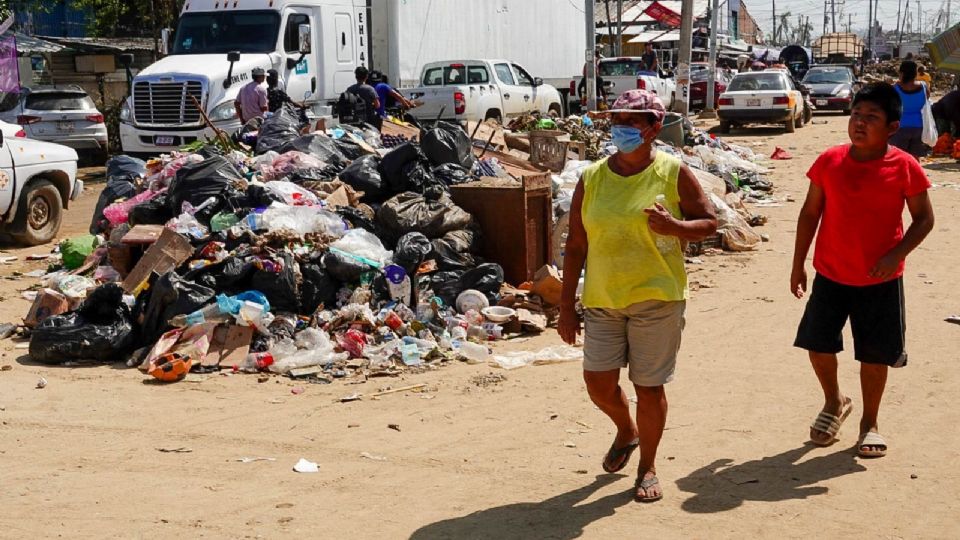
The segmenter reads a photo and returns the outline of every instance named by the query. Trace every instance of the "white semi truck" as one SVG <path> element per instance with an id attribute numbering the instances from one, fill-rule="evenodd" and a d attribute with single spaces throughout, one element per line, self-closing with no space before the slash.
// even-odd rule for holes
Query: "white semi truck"
<path id="1" fill-rule="evenodd" d="M 125 153 L 154 155 L 214 135 L 205 125 L 200 108 L 214 125 L 229 132 L 240 127 L 233 104 L 241 87 L 250 81 L 252 68 L 276 69 L 291 99 L 307 104 L 311 117 L 329 117 L 340 94 L 355 81 L 353 71 L 360 64 L 388 73 L 394 86 L 415 85 L 423 64 L 455 57 L 506 57 L 532 70 L 547 83 L 565 80 L 581 69 L 586 45 L 582 8 L 576 3 L 551 0 L 321 0 L 186 0 L 167 56 L 137 73 L 132 84 L 132 94 L 121 109 L 120 142 Z"/>

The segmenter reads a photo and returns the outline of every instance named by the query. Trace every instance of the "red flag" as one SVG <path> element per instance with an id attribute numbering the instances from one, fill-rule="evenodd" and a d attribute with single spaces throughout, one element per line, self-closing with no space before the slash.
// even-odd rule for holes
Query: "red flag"
<path id="1" fill-rule="evenodd" d="M 646 8 L 643 13 L 644 13 L 657 21 L 666 25 L 676 28 L 680 26 L 681 22 L 681 15 L 672 10 L 659 2 L 655 1 Z"/>

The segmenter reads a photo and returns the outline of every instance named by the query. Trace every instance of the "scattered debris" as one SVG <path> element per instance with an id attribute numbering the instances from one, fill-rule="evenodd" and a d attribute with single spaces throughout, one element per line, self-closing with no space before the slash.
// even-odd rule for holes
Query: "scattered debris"
<path id="1" fill-rule="evenodd" d="M 304 458 L 300 458 L 298 462 L 293 466 L 293 470 L 299 473 L 317 473 L 319 469 L 317 463 L 309 461 Z"/>
<path id="2" fill-rule="evenodd" d="M 35 388 L 38 389 L 42 389 L 46 387 L 48 383 L 46 379 L 44 377 L 40 377 L 40 378 L 37 383 Z"/>

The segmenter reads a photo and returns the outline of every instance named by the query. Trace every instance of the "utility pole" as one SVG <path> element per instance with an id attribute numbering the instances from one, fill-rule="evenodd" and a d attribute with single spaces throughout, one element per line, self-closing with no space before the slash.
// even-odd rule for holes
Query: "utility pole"
<path id="1" fill-rule="evenodd" d="M 679 89 L 678 112 L 685 116 L 689 113 L 689 83 L 692 41 L 693 17 L 694 4 L 693 0 L 682 0 L 681 9 L 680 39 L 678 65 L 676 75 L 676 79 Z"/>
<path id="2" fill-rule="evenodd" d="M 773 28 L 772 41 L 773 41 L 772 45 L 776 45 L 778 35 L 777 28 L 776 5 L 776 0 L 772 0 L 772 18 Z"/>
<path id="3" fill-rule="evenodd" d="M 822 34 L 825 35 L 827 34 L 827 21 L 828 23 L 827 7 L 828 5 L 827 0 L 824 0 L 824 12 L 823 19 Z"/>
<path id="4" fill-rule="evenodd" d="M 617 41 L 616 52 L 617 56 L 622 56 L 623 30 L 623 22 L 622 18 L 623 8 L 623 0 L 617 0 Z"/>
<path id="5" fill-rule="evenodd" d="M 909 0 L 906 0 L 906 3 L 904 11 L 904 19 L 903 23 L 900 28 L 900 31 L 898 37 L 898 49 L 902 43 L 902 39 L 906 24 L 906 22 L 909 17 Z"/>
<path id="6" fill-rule="evenodd" d="M 900 34 L 901 30 L 901 8 L 902 0 L 898 0 L 897 22 L 896 31 L 898 35 Z"/>
<path id="7" fill-rule="evenodd" d="M 594 10 L 595 4 L 594 0 L 585 0 L 585 25 L 587 41 L 587 48 L 585 52 L 585 62 L 586 68 L 585 79 L 585 91 L 587 99 L 587 111 L 593 111 L 597 109 L 596 76 L 596 63 L 595 58 L 596 44 L 595 17 Z"/>
<path id="8" fill-rule="evenodd" d="M 872 58 L 872 41 L 873 19 L 873 0 L 868 0 L 868 27 L 866 48 L 868 49 Z"/>
<path id="9" fill-rule="evenodd" d="M 614 36 L 612 23 L 612 19 L 610 9 L 610 0 L 604 0 L 606 16 L 605 22 L 607 31 L 608 41 L 611 46 L 609 50 L 616 54 L 616 47 L 613 42 L 613 36 Z"/>
<path id="10" fill-rule="evenodd" d="M 852 14 L 848 14 L 848 18 L 847 33 L 852 33 Z"/>
<path id="11" fill-rule="evenodd" d="M 830 5 L 831 3 L 831 22 L 832 32 L 836 34 L 836 9 L 835 0 L 831 0 Z"/>
<path id="12" fill-rule="evenodd" d="M 715 81 L 718 41 L 717 37 L 718 31 L 718 27 L 719 11 L 718 0 L 712 0 L 712 4 L 710 26 L 710 43 L 706 100 L 704 109 L 698 117 L 704 119 L 713 119 L 717 118 L 717 114 L 715 110 Z"/>

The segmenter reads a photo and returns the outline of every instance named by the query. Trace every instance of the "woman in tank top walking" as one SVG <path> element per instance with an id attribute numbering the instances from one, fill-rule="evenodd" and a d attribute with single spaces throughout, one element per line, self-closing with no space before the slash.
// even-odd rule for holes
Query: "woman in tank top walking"
<path id="1" fill-rule="evenodd" d="M 663 385 L 672 380 L 684 322 L 685 302 L 688 294 L 682 243 L 701 240 L 715 233 L 717 225 L 712 204 L 708 202 L 694 174 L 677 158 L 654 148 L 653 142 L 662 127 L 665 108 L 656 94 L 642 90 L 628 90 L 618 98 L 611 111 L 613 141 L 619 152 L 587 168 L 576 188 L 572 204 L 563 268 L 564 277 L 558 333 L 565 342 L 574 344 L 581 327 L 575 308 L 578 277 L 586 266 L 582 303 L 584 307 L 584 378 L 591 400 L 615 423 L 617 434 L 601 465 L 609 474 L 625 468 L 633 451 L 639 447 L 640 456 L 633 496 L 638 502 L 651 502 L 663 498 L 656 472 L 655 457 L 665 424 L 668 405 Z M 632 418 L 627 397 L 619 385 L 620 371 L 626 366 L 637 397 L 636 419 Z"/>
<path id="2" fill-rule="evenodd" d="M 923 121 L 922 110 L 929 97 L 929 89 L 924 83 L 917 81 L 918 69 L 917 63 L 912 60 L 904 60 L 899 68 L 900 78 L 898 82 L 894 87 L 900 96 L 902 104 L 902 114 L 898 131 L 890 139 L 890 144 L 903 150 L 918 158 L 926 156 L 930 148 L 922 142 Z"/>

